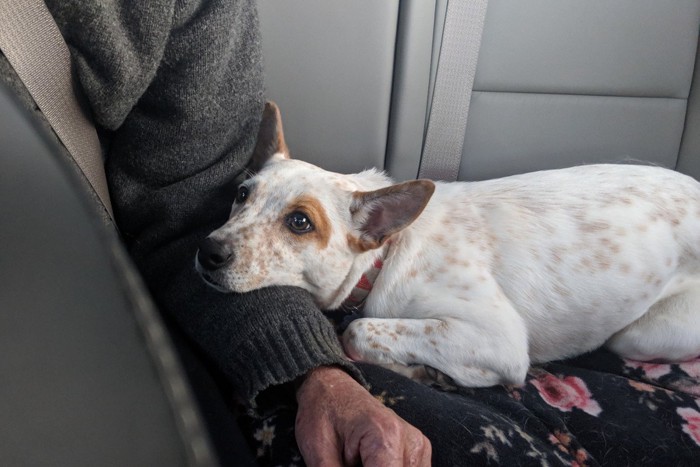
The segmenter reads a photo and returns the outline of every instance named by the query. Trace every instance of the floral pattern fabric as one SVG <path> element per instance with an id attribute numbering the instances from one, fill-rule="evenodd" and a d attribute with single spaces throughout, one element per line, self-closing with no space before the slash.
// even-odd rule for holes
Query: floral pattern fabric
<path id="1" fill-rule="evenodd" d="M 625 360 L 603 349 L 577 358 L 531 368 L 524 385 L 479 389 L 464 389 L 448 392 L 415 383 L 387 370 L 370 365 L 360 364 L 375 397 L 425 433 L 433 444 L 433 466 L 485 465 L 592 466 L 601 465 L 700 466 L 700 358 L 680 364 L 654 364 Z M 294 441 L 295 406 L 279 407 L 270 417 L 248 421 L 252 424 L 250 443 L 262 466 L 304 466 Z"/>

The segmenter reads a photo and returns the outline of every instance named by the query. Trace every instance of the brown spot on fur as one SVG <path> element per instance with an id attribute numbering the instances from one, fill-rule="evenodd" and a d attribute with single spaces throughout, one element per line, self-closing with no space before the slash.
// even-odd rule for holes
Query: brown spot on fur
<path id="1" fill-rule="evenodd" d="M 416 358 L 416 354 L 410 352 L 408 353 L 407 354 L 407 355 L 410 359 L 415 360 Z"/>
<path id="2" fill-rule="evenodd" d="M 599 268 L 604 271 L 610 269 L 611 265 L 611 261 L 607 254 L 603 251 L 597 251 L 594 255 L 594 260 L 596 261 Z"/>
<path id="3" fill-rule="evenodd" d="M 553 262 L 557 263 L 561 263 L 563 254 L 564 254 L 564 250 L 561 248 L 553 248 L 551 251 L 551 255 Z"/>
<path id="4" fill-rule="evenodd" d="M 633 186 L 629 186 L 622 189 L 634 197 L 646 199 L 647 197 L 645 193 L 637 187 Z"/>
<path id="5" fill-rule="evenodd" d="M 430 339 L 429 342 L 431 345 L 436 347 L 437 345 L 437 341 L 433 339 Z"/>
<path id="6" fill-rule="evenodd" d="M 576 210 L 573 214 L 574 219 L 579 220 L 577 221 L 581 222 L 585 221 L 586 217 L 586 211 L 582 210 Z"/>
<path id="7" fill-rule="evenodd" d="M 582 222 L 579 227 L 581 231 L 589 233 L 593 233 L 598 232 L 609 229 L 611 225 L 607 222 L 601 221 L 593 221 L 591 222 Z"/>
<path id="8" fill-rule="evenodd" d="M 379 248 L 381 245 L 381 243 L 376 241 L 355 237 L 354 235 L 348 233 L 347 236 L 348 245 L 353 252 L 358 253 L 366 252 L 366 251 Z"/>
<path id="9" fill-rule="evenodd" d="M 609 249 L 611 253 L 616 254 L 620 252 L 621 248 L 619 244 L 613 242 L 611 239 L 607 238 L 600 238 L 600 243 Z"/>
<path id="10" fill-rule="evenodd" d="M 425 334 L 428 335 L 432 334 L 434 331 L 433 327 L 429 325 L 426 325 L 424 329 Z"/>
<path id="11" fill-rule="evenodd" d="M 371 348 L 376 350 L 380 350 L 386 353 L 389 353 L 390 351 L 391 350 L 387 347 L 383 345 L 379 344 L 375 342 L 372 342 L 370 345 Z"/>
<path id="12" fill-rule="evenodd" d="M 449 243 L 446 238 L 443 234 L 436 234 L 434 238 L 436 243 L 441 246 L 445 247 L 449 246 Z"/>
<path id="13" fill-rule="evenodd" d="M 626 263 L 622 263 L 620 266 L 620 269 L 622 273 L 626 274 L 630 273 L 631 269 L 631 267 L 630 265 Z"/>
<path id="14" fill-rule="evenodd" d="M 307 215 L 314 227 L 311 232 L 302 234 L 296 234 L 290 231 L 289 234 L 295 241 L 312 241 L 316 243 L 320 249 L 325 249 L 329 243 L 332 230 L 331 223 L 324 208 L 319 200 L 311 196 L 304 195 L 297 198 L 290 204 L 282 222 L 286 222 L 286 217 L 290 214 L 297 211 Z"/>
<path id="15" fill-rule="evenodd" d="M 571 295 L 570 291 L 559 284 L 555 284 L 553 288 L 554 288 L 554 290 L 559 296 L 564 297 L 571 296 Z"/>

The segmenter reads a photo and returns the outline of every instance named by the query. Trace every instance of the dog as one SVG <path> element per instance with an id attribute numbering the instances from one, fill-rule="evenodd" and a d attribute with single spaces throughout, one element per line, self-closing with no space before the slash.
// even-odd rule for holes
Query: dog
<path id="1" fill-rule="evenodd" d="M 371 271 L 377 276 L 363 302 L 362 318 L 352 321 L 342 335 L 342 343 L 350 359 L 380 364 L 422 380 L 415 368 L 432 368 L 450 377 L 458 386 L 475 387 L 523 383 L 530 365 L 574 356 L 605 346 L 622 357 L 644 361 L 682 361 L 700 356 L 700 183 L 689 177 L 661 167 L 625 165 L 591 165 L 532 173 L 485 181 L 448 183 L 419 180 L 395 183 L 376 169 L 344 176 L 289 157 L 278 108 L 270 102 L 265 108 L 256 147 L 247 168 L 249 177 L 238 187 L 229 220 L 200 243 L 195 266 L 206 282 L 222 292 L 242 292 L 273 285 L 298 286 L 310 292 L 318 306 L 327 311 L 341 307 L 358 289 L 369 290 Z"/>

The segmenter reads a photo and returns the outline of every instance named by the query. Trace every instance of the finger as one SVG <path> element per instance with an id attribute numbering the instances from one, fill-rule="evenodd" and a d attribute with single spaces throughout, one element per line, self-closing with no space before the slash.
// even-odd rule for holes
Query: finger
<path id="1" fill-rule="evenodd" d="M 385 446 L 384 447 L 361 450 L 360 456 L 361 454 L 362 465 L 365 467 L 403 467 L 405 464 L 403 460 L 403 456 L 399 449 L 390 448 Z"/>
<path id="2" fill-rule="evenodd" d="M 405 465 L 410 466 L 431 466 L 432 448 L 430 442 L 422 433 L 418 432 L 414 439 L 410 440 L 406 443 Z"/>
<path id="3" fill-rule="evenodd" d="M 323 429 L 323 425 L 320 426 L 321 430 L 311 430 L 306 426 L 302 426 L 308 422 L 297 419 L 295 434 L 299 450 L 307 466 L 312 467 L 320 466 L 339 467 L 343 467 L 342 454 L 337 436 L 333 436 L 334 431 L 332 427 L 326 426 L 327 429 Z"/>
<path id="4" fill-rule="evenodd" d="M 359 442 L 359 456 L 364 467 L 402 467 L 403 465 L 405 447 L 400 436 L 391 436 L 386 433 L 383 437 L 370 434 L 370 436 L 363 437 Z"/>
<path id="5" fill-rule="evenodd" d="M 378 405 L 376 410 L 365 418 L 354 423 L 344 441 L 344 458 L 346 465 L 358 465 L 361 460 L 364 467 L 379 466 L 392 466 L 388 463 L 391 458 L 402 459 L 404 447 L 401 443 L 403 436 L 403 421 L 398 418 L 394 412 Z"/>
<path id="6" fill-rule="evenodd" d="M 420 465 L 428 467 L 432 465 L 432 446 L 430 441 L 426 438 L 425 437 L 425 442 L 423 452 L 423 454 Z"/>
<path id="7" fill-rule="evenodd" d="M 309 467 L 323 467 L 327 466 L 332 467 L 343 467 L 343 465 L 340 449 L 336 450 L 333 446 L 324 445 L 323 443 L 318 443 L 314 442 L 313 444 L 308 444 L 303 449 L 301 445 L 299 445 L 300 451 L 305 463 Z"/>

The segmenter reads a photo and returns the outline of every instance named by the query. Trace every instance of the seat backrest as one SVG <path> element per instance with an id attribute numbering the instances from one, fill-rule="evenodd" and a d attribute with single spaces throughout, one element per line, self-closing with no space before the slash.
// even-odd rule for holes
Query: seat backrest
<path id="1" fill-rule="evenodd" d="M 276 101 L 281 110 L 285 127 L 285 135 L 293 156 L 341 172 L 355 171 L 364 167 L 383 167 L 389 121 L 393 72 L 393 62 L 399 1 L 356 0 L 351 2 L 340 0 L 304 0 L 291 2 L 284 0 L 263 0 L 258 2 L 261 22 L 267 96 Z"/>
<path id="2" fill-rule="evenodd" d="M 644 161 L 682 170 L 700 178 L 700 96 L 691 91 L 700 31 L 700 0 L 655 1 L 651 0 L 590 1 L 562 0 L 490 0 L 487 13 L 459 175 L 460 180 L 476 180 L 535 170 L 598 162 Z M 291 149 L 299 156 L 333 170 L 352 171 L 371 165 L 383 166 L 398 180 L 417 176 L 447 0 L 413 0 L 363 3 L 349 8 L 346 3 L 301 0 L 289 6 L 282 0 L 261 0 L 261 18 L 269 95 L 281 103 Z M 322 43 L 327 55 L 306 51 L 308 42 Z M 324 20 L 311 30 L 306 23 L 321 16 Z M 391 87 L 387 88 L 387 70 L 394 72 Z M 362 25 L 366 14 L 374 19 Z"/>
<path id="3" fill-rule="evenodd" d="M 674 168 L 677 163 L 686 120 L 686 109 L 693 74 L 700 22 L 700 1 L 680 0 L 670 3 L 651 0 L 594 1 L 558 0 L 496 0 L 489 4 L 460 171 L 460 179 L 475 180 L 533 170 L 605 161 L 640 160 Z"/>

